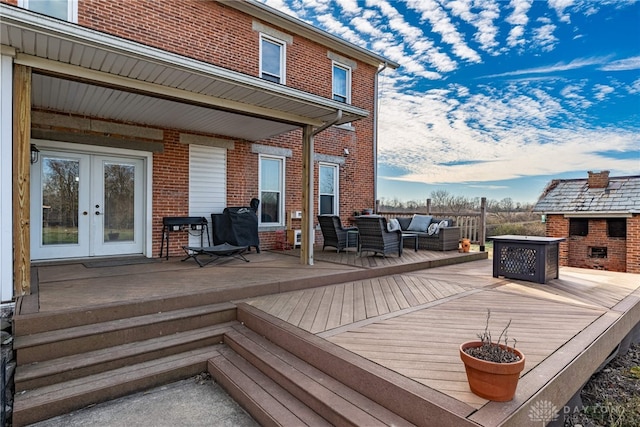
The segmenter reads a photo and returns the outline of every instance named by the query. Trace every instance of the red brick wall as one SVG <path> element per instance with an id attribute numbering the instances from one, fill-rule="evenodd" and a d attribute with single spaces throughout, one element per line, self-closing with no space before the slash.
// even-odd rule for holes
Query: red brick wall
<path id="1" fill-rule="evenodd" d="M 546 236 L 559 238 L 561 237 L 568 238 L 569 232 L 569 222 L 561 215 L 546 215 Z M 564 241 L 559 244 L 559 262 L 560 266 L 569 266 L 568 242 Z"/>
<path id="2" fill-rule="evenodd" d="M 640 215 L 635 215 L 627 220 L 627 238 L 615 238 L 607 236 L 607 219 L 589 219 L 589 228 L 587 236 L 569 236 L 569 220 L 562 215 L 548 215 L 546 221 L 546 235 L 550 237 L 564 237 L 568 240 L 560 244 L 560 265 L 573 267 L 635 273 L 640 273 L 640 231 Z M 589 256 L 589 247 L 607 247 L 607 258 L 594 258 Z"/>
<path id="3" fill-rule="evenodd" d="M 81 25 L 165 50 L 254 76 L 259 75 L 259 32 L 252 29 L 253 18 L 216 1 L 188 0 L 127 0 L 123 1 L 105 0 L 78 0 L 78 20 Z M 327 48 L 292 33 L 293 43 L 286 46 L 286 85 L 295 88 L 329 98 L 332 94 L 331 82 L 332 62 L 327 56 Z M 359 62 L 353 75 L 352 104 L 371 110 L 373 74 L 376 68 Z M 268 27 L 286 33 L 283 29 L 263 22 Z"/>
<path id="4" fill-rule="evenodd" d="M 164 132 L 164 153 L 154 153 L 153 158 L 152 206 L 153 212 L 152 224 L 153 230 L 153 255 L 159 254 L 162 240 L 162 218 L 166 216 L 188 216 L 189 204 L 189 174 L 188 170 L 189 156 L 189 145 L 177 143 L 180 134 L 176 131 L 168 130 Z M 183 254 L 181 247 L 188 244 L 188 234 L 180 232 L 171 234 L 169 254 L 174 256 Z"/>

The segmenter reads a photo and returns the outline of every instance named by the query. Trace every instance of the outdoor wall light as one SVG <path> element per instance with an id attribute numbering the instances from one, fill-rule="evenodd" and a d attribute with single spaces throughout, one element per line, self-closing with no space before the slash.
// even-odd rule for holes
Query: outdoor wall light
<path id="1" fill-rule="evenodd" d="M 343 150 L 344 156 L 348 156 L 349 155 L 349 151 L 348 148 L 344 148 Z"/>
<path id="2" fill-rule="evenodd" d="M 33 164 L 37 163 L 39 158 L 39 154 L 40 150 L 37 148 L 35 144 L 31 144 L 30 146 L 31 160 L 30 160 L 32 165 Z"/>

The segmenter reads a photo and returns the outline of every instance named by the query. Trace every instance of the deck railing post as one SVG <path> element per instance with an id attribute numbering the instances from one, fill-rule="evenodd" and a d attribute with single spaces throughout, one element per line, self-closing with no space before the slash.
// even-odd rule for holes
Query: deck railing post
<path id="1" fill-rule="evenodd" d="M 482 197 L 481 200 L 480 213 L 479 236 L 479 250 L 484 253 L 485 249 L 486 229 L 486 197 Z"/>

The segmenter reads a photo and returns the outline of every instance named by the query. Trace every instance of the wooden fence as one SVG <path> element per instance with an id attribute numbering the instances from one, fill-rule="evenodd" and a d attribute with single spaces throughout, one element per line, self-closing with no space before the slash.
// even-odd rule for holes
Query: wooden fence
<path id="1" fill-rule="evenodd" d="M 433 215 L 435 217 L 444 219 L 449 218 L 453 219 L 456 226 L 460 227 L 460 239 L 465 238 L 470 239 L 471 243 L 480 245 L 480 251 L 484 251 L 486 236 L 486 198 L 482 197 L 481 202 L 480 211 L 468 213 L 450 212 L 432 212 L 431 205 L 431 199 L 427 199 L 426 211 L 420 212 L 394 211 L 387 211 L 389 210 L 380 211 L 378 201 L 376 204 L 376 213 L 388 219 L 400 217 L 411 217 L 415 214 Z"/>

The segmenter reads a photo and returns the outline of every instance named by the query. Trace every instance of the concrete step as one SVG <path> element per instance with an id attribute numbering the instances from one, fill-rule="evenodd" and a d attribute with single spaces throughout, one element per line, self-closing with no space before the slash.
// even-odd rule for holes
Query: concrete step
<path id="1" fill-rule="evenodd" d="M 16 394 L 13 409 L 13 426 L 19 427 L 73 411 L 86 406 L 117 398 L 131 393 L 192 376 L 205 371 L 207 367 L 207 360 L 216 356 L 220 345 L 202 348 L 104 372 Z"/>
<path id="2" fill-rule="evenodd" d="M 309 408 L 333 425 L 358 426 L 374 426 L 378 425 L 411 426 L 409 422 L 354 390 L 257 334 L 244 326 L 237 326 L 225 335 L 225 344 L 261 372 L 272 381 L 271 387 L 281 387 Z M 234 393 L 243 393 L 250 397 L 255 391 L 253 387 L 248 389 L 235 390 Z M 209 365 L 215 378 L 222 369 L 212 369 L 211 365 L 215 363 L 211 361 Z M 261 407 L 263 413 L 270 414 L 271 409 L 267 404 Z M 232 359 L 227 353 L 222 353 L 227 360 Z M 258 419 L 258 415 L 252 414 Z"/>
<path id="3" fill-rule="evenodd" d="M 86 376 L 135 364 L 211 345 L 222 343 L 224 333 L 230 330 L 231 326 L 239 324 L 235 320 L 207 327 L 146 340 L 94 351 L 66 356 L 50 360 L 17 366 L 14 380 L 16 392 L 48 386 L 58 382 L 68 381 Z"/>
<path id="4" fill-rule="evenodd" d="M 236 309 L 233 303 L 222 303 L 182 309 L 108 321 L 37 333 L 29 335 L 16 335 L 14 343 L 18 365 L 24 365 L 112 347 L 134 342 L 196 329 L 216 324 L 236 320 Z"/>

